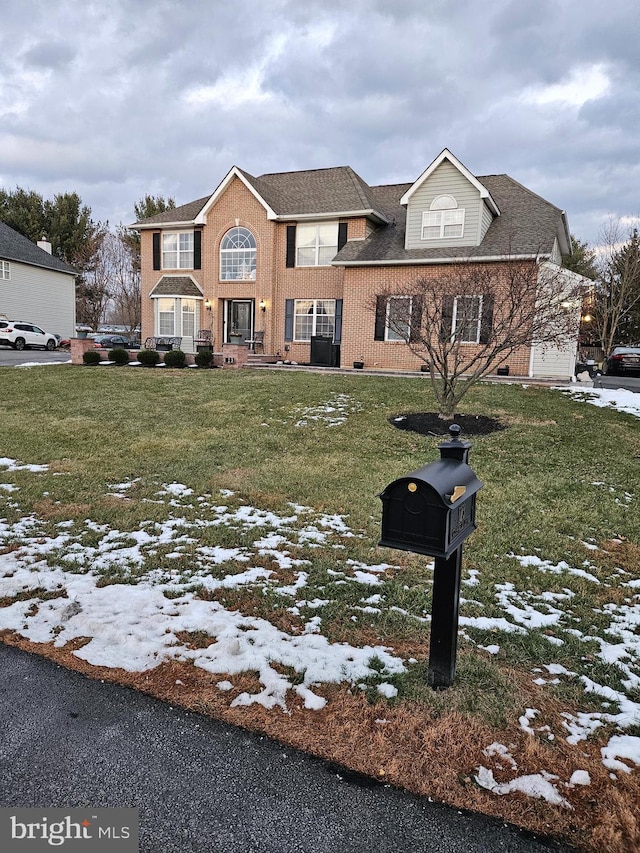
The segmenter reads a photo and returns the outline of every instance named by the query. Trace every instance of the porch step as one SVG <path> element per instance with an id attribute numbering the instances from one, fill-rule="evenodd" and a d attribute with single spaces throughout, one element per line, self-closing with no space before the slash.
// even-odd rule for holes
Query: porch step
<path id="1" fill-rule="evenodd" d="M 252 367 L 261 365 L 262 364 L 276 364 L 282 358 L 272 354 L 249 352 L 247 357 L 246 366 Z"/>

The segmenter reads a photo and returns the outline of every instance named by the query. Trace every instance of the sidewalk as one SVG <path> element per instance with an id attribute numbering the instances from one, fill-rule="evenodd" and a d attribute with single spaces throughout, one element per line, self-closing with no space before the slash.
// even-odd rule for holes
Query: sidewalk
<path id="1" fill-rule="evenodd" d="M 264 738 L 168 705 L 123 687 L 87 679 L 47 660 L 0 644 L 0 665 L 4 675 L 0 688 L 0 807 L 140 807 L 140 852 L 145 853 L 499 853 L 559 853 L 568 849 L 483 816 L 466 813 L 416 797 L 347 772 Z"/>

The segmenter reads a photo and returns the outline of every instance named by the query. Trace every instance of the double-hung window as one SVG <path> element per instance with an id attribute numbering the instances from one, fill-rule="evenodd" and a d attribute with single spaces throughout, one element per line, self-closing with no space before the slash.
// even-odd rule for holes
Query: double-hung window
<path id="1" fill-rule="evenodd" d="M 298 224 L 296 231 L 296 266 L 328 266 L 338 250 L 338 222 L 329 223 L 314 223 Z"/>
<path id="2" fill-rule="evenodd" d="M 325 336 L 333 338 L 335 329 L 335 318 L 336 304 L 335 300 L 317 299 L 300 299 L 294 301 L 294 341 L 310 341 L 312 336 Z"/>
<path id="3" fill-rule="evenodd" d="M 410 336 L 412 305 L 412 297 L 408 296 L 394 296 L 387 299 L 386 307 L 385 330 L 385 340 L 390 341 L 408 341 Z"/>
<path id="4" fill-rule="evenodd" d="M 10 280 L 10 262 L 6 261 L 0 261 L 0 279 L 6 280 Z"/>
<path id="5" fill-rule="evenodd" d="M 458 296 L 454 299 L 453 312 L 453 322 L 452 329 L 453 335 L 463 343 L 472 343 L 476 344 L 480 342 L 483 301 L 483 296 Z"/>
<path id="6" fill-rule="evenodd" d="M 196 327 L 196 300 L 183 297 L 161 297 L 157 300 L 157 316 L 156 327 L 158 336 L 180 336 L 195 337 Z"/>
<path id="7" fill-rule="evenodd" d="M 456 199 L 449 195 L 443 195 L 438 197 L 431 203 L 429 211 L 424 211 L 422 217 L 422 231 L 421 235 L 423 240 L 441 239 L 463 237 L 465 208 L 459 208 Z"/>
<path id="8" fill-rule="evenodd" d="M 194 269 L 194 237 L 193 232 L 177 232 L 175 233 L 162 233 L 162 269 Z"/>

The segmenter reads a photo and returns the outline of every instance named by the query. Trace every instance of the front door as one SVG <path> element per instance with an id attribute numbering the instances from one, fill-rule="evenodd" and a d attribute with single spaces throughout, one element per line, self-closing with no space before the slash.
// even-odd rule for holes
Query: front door
<path id="1" fill-rule="evenodd" d="M 253 326 L 253 300 L 228 300 L 225 321 L 225 342 L 230 343 L 241 343 L 252 338 Z"/>

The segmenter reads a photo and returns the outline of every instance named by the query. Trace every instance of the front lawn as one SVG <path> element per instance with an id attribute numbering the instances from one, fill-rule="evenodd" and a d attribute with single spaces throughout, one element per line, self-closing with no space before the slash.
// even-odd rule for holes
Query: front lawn
<path id="1" fill-rule="evenodd" d="M 361 772 L 452 804 L 493 814 L 587 850 L 632 851 L 640 846 L 638 767 L 640 763 L 640 427 L 636 416 L 590 405 L 555 389 L 484 384 L 468 392 L 462 411 L 499 419 L 506 429 L 475 437 L 469 462 L 485 485 L 478 497 L 478 531 L 465 543 L 457 678 L 452 690 L 435 692 L 426 686 L 433 570 L 429 558 L 379 547 L 382 488 L 396 478 L 438 457 L 439 438 L 395 428 L 390 419 L 435 408 L 427 380 L 279 371 L 185 371 L 60 367 L 0 370 L 4 406 L 0 426 L 0 629 L 5 639 L 93 675 L 125 683 L 193 709 L 250 727 Z"/>

